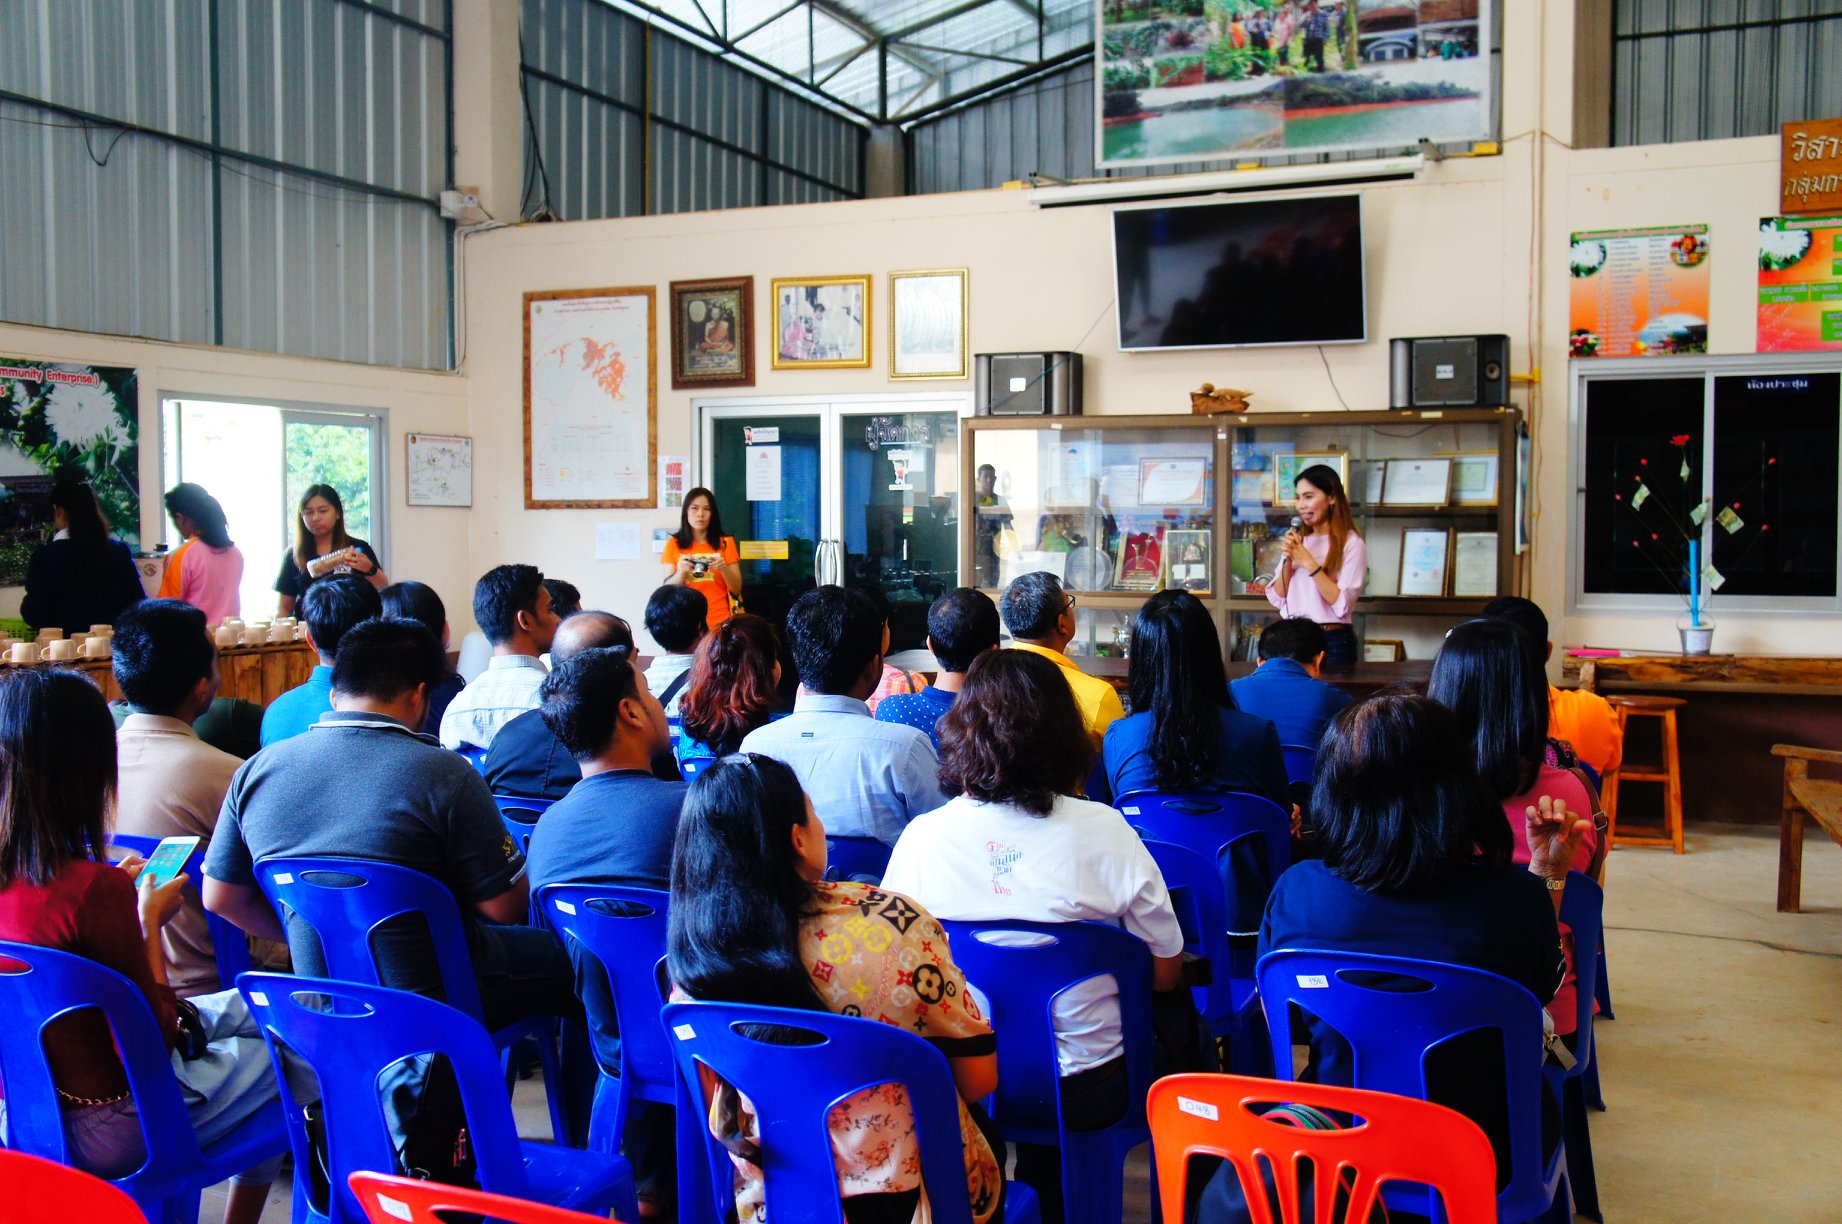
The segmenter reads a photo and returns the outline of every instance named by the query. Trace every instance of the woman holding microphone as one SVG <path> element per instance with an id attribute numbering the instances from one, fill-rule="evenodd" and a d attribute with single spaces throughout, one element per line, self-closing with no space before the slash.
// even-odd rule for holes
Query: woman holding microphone
<path id="1" fill-rule="evenodd" d="M 1294 525 L 1283 536 L 1284 557 L 1266 591 L 1268 601 L 1285 617 L 1313 619 L 1324 628 L 1329 642 L 1324 664 L 1331 668 L 1352 666 L 1357 658 L 1356 640 L 1350 621 L 1366 575 L 1366 546 L 1356 530 L 1342 479 L 1333 467 L 1319 464 L 1305 468 L 1297 477 Z"/>
<path id="2" fill-rule="evenodd" d="M 665 584 L 687 585 L 703 595 L 708 603 L 707 627 L 714 630 L 732 615 L 731 597 L 740 595 L 742 580 L 736 538 L 724 534 L 714 495 L 708 488 L 689 489 L 682 505 L 680 529 L 667 538 L 661 559 L 666 567 Z"/>

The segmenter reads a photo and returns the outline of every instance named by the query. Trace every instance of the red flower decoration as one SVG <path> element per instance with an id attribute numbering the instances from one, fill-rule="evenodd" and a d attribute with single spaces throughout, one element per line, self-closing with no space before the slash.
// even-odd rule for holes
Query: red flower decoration
<path id="1" fill-rule="evenodd" d="M 1691 439 L 1691 435 L 1684 434 L 1671 437 L 1670 441 L 1672 445 L 1683 447 L 1687 445 Z"/>

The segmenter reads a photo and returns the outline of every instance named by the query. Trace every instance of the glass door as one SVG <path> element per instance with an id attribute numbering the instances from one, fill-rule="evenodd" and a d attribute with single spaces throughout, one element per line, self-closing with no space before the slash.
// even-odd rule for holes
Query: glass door
<path id="1" fill-rule="evenodd" d="M 834 428 L 839 453 L 838 530 L 848 585 L 878 587 L 890 604 L 891 653 L 925 647 L 927 609 L 938 595 L 961 584 L 958 548 L 960 505 L 959 416 L 956 403 L 841 405 Z"/>
<path id="2" fill-rule="evenodd" d="M 715 496 L 725 532 L 736 538 L 742 557 L 744 609 L 783 626 L 791 604 L 814 585 L 820 543 L 825 536 L 821 505 L 823 417 L 822 408 L 752 409 L 728 406 L 705 409 L 701 478 Z"/>

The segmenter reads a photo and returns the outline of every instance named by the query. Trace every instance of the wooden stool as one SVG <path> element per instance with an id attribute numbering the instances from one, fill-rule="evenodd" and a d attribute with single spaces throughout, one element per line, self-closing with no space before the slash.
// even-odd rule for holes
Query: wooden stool
<path id="1" fill-rule="evenodd" d="M 1834 840 L 1842 845 L 1842 782 L 1809 778 L 1808 763 L 1842 764 L 1842 752 L 1780 744 L 1772 747 L 1772 754 L 1785 759 L 1777 906 L 1779 912 L 1800 912 L 1804 819 L 1807 814 Z"/>
<path id="2" fill-rule="evenodd" d="M 1626 833 L 1622 838 L 1623 844 L 1634 846 L 1669 846 L 1678 854 L 1684 853 L 1684 841 L 1677 731 L 1676 710 L 1686 702 L 1680 698 L 1645 695 L 1610 695 L 1606 699 L 1615 710 L 1622 739 L 1630 719 L 1640 717 L 1661 719 L 1663 761 L 1654 767 L 1625 765 L 1605 774 L 1602 799 L 1608 822 L 1607 837 L 1608 847 L 1615 847 L 1620 841 L 1617 829 L 1617 801 L 1621 784 L 1627 782 L 1660 783 L 1664 788 L 1664 828 L 1655 831 L 1643 830 L 1635 836 Z"/>

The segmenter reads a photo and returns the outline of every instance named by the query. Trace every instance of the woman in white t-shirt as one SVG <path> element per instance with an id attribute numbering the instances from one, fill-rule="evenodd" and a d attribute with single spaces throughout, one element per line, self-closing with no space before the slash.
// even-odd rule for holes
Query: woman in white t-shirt
<path id="1" fill-rule="evenodd" d="M 972 663 L 960 696 L 939 725 L 942 788 L 959 796 L 910 822 L 894 849 L 881 887 L 911 897 L 938 918 L 952 920 L 1099 921 L 1118 922 L 1147 943 L 1154 957 L 1154 986 L 1167 991 L 1179 984 L 1183 938 L 1159 869 L 1122 814 L 1109 806 L 1075 797 L 1092 764 L 1093 748 L 1068 684 L 1054 663 L 1027 651 L 992 651 Z M 1116 1121 L 1127 1105 L 1117 988 L 1109 977 L 1078 984 L 1056 1000 L 1055 1019 L 1064 1115 L 1072 1129 L 1096 1129 Z M 1061 1219 L 1060 1154 L 1055 1148 L 1020 1145 L 1016 1177 L 1038 1192 L 1045 1222 Z"/>

